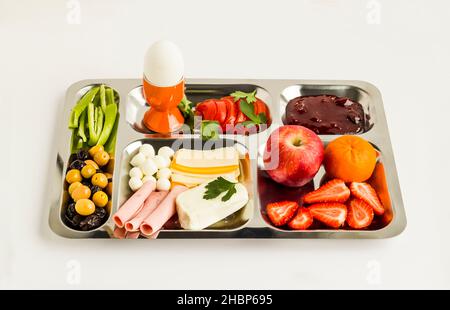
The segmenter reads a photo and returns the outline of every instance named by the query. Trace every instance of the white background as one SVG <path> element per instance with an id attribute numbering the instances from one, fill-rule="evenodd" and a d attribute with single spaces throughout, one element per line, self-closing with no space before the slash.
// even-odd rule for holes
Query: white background
<path id="1" fill-rule="evenodd" d="M 207 288 L 450 288 L 450 235 L 449 162 L 450 8 L 450 1 L 351 1 L 345 0 L 259 1 L 136 1 L 80 0 L 80 17 L 78 25 L 71 1 L 34 1 L 0 0 L 0 52 L 1 196 L 0 202 L 2 227 L 0 257 L 0 288 L 140 288 L 144 289 Z M 161 37 L 175 41 L 184 53 L 187 77 L 197 78 L 246 78 L 355 79 L 366 80 L 378 86 L 382 93 L 408 220 L 407 229 L 398 237 L 386 240 L 158 240 L 154 242 L 103 240 L 72 240 L 59 238 L 51 232 L 47 224 L 49 203 L 46 177 L 56 158 L 55 139 L 66 87 L 79 80 L 90 78 L 139 78 L 142 73 L 143 55 L 148 45 Z M 73 275 L 79 269 L 80 279 Z"/>

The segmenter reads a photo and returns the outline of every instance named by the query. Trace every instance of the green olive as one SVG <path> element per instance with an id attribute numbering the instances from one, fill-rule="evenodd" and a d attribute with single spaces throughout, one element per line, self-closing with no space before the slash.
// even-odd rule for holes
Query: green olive
<path id="1" fill-rule="evenodd" d="M 85 160 L 85 164 L 88 165 L 92 165 L 95 169 L 99 169 L 99 167 L 97 163 L 95 161 L 88 159 L 89 160 Z"/>
<path id="2" fill-rule="evenodd" d="M 89 152 L 90 156 L 93 157 L 94 157 L 97 152 L 101 152 L 104 151 L 104 147 L 101 145 L 98 145 L 91 147 L 88 152 Z"/>
<path id="3" fill-rule="evenodd" d="M 94 158 L 93 156 L 95 162 L 100 166 L 106 166 L 110 158 L 108 153 L 105 151 L 100 151 L 96 153 L 95 152 Z"/>
<path id="4" fill-rule="evenodd" d="M 113 183 L 111 182 L 109 182 L 106 187 L 106 193 L 110 196 L 112 196 L 113 186 L 112 187 Z"/>
<path id="5" fill-rule="evenodd" d="M 68 189 L 69 194 L 72 195 L 73 191 L 80 186 L 82 186 L 82 183 L 77 181 L 78 182 L 75 182 L 71 184 L 70 185 Z"/>
<path id="6" fill-rule="evenodd" d="M 93 214 L 95 211 L 95 205 L 91 200 L 87 199 L 81 199 L 77 201 L 75 205 L 75 209 L 77 213 L 83 216 L 87 216 Z"/>
<path id="7" fill-rule="evenodd" d="M 91 178 L 96 172 L 96 168 L 91 165 L 92 164 L 88 164 L 82 168 L 81 173 L 82 176 L 87 179 Z"/>
<path id="8" fill-rule="evenodd" d="M 107 177 L 102 173 L 97 173 L 93 175 L 91 181 L 92 184 L 98 186 L 102 188 L 104 188 L 107 186 L 108 182 Z"/>
<path id="9" fill-rule="evenodd" d="M 106 210 L 108 214 L 110 214 L 112 209 L 112 202 L 113 201 L 109 200 L 106 205 Z"/>
<path id="10" fill-rule="evenodd" d="M 102 191 L 98 191 L 93 195 L 92 199 L 95 205 L 99 207 L 105 207 L 108 202 L 108 197 L 106 193 Z"/>
<path id="11" fill-rule="evenodd" d="M 110 183 L 112 180 L 113 175 L 111 173 L 105 172 L 104 173 L 107 178 Z"/>
<path id="12" fill-rule="evenodd" d="M 78 187 L 72 192 L 71 196 L 72 198 L 75 202 L 81 199 L 86 199 L 90 197 L 91 193 L 90 187 L 83 185 Z"/>
<path id="13" fill-rule="evenodd" d="M 76 169 L 72 169 L 68 171 L 66 175 L 66 181 L 70 184 L 74 183 L 75 182 L 81 182 L 82 178 L 80 171 L 81 170 Z"/>

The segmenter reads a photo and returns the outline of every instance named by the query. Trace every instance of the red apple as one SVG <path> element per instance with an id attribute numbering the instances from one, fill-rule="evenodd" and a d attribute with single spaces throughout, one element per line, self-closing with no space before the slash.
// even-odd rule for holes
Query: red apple
<path id="1" fill-rule="evenodd" d="M 294 125 L 286 125 L 277 129 L 272 133 L 267 141 L 263 159 L 265 168 L 270 177 L 275 181 L 284 185 L 292 187 L 297 187 L 305 185 L 312 180 L 320 168 L 324 155 L 324 149 L 323 144 L 319 137 L 312 131 L 306 127 Z"/>

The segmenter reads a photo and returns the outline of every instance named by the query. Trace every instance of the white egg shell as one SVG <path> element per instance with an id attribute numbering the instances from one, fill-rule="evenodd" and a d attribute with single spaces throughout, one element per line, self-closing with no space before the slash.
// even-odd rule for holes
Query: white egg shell
<path id="1" fill-rule="evenodd" d="M 129 184 L 130 188 L 134 191 L 137 191 L 143 184 L 143 183 L 140 178 L 132 177 L 131 179 L 130 177 Z"/>
<path id="2" fill-rule="evenodd" d="M 147 158 L 144 163 L 140 166 L 140 168 L 145 176 L 150 176 L 154 174 L 158 171 L 158 168 L 153 159 L 149 158 Z"/>
<path id="3" fill-rule="evenodd" d="M 144 76 L 150 83 L 156 86 L 163 86 L 161 87 L 173 86 L 179 83 L 183 77 L 184 73 L 184 63 L 181 51 L 179 49 L 173 42 L 162 40 L 157 42 L 156 42 L 147 50 L 144 61 Z"/>
<path id="4" fill-rule="evenodd" d="M 146 158 L 144 154 L 140 153 L 138 153 L 131 159 L 130 163 L 131 165 L 136 167 L 141 165 L 145 162 Z"/>
<path id="5" fill-rule="evenodd" d="M 151 176 L 153 175 L 148 175 L 146 176 L 142 179 L 143 184 L 144 183 L 145 183 L 149 181 L 151 181 L 155 183 L 157 182 L 155 178 L 156 177 Z"/>
<path id="6" fill-rule="evenodd" d="M 157 178 L 159 179 L 163 178 L 161 179 L 169 179 L 172 173 L 172 172 L 169 168 L 165 167 L 167 168 L 162 168 L 159 170 L 158 170 L 157 174 Z"/>
<path id="7" fill-rule="evenodd" d="M 148 144 L 144 144 L 139 148 L 139 152 L 143 154 L 148 158 L 148 157 L 153 158 L 155 155 L 155 151 L 152 145 Z"/>
<path id="8" fill-rule="evenodd" d="M 153 159 L 153 160 L 156 165 L 158 169 L 166 168 L 170 166 L 170 160 L 166 157 L 164 157 L 160 155 L 156 155 Z"/>
<path id="9" fill-rule="evenodd" d="M 160 178 L 159 180 L 158 178 L 156 185 L 156 189 L 160 191 L 166 191 L 170 190 L 171 184 L 169 180 L 165 178 Z"/>
<path id="10" fill-rule="evenodd" d="M 158 151 L 158 155 L 171 159 L 172 158 L 174 154 L 174 150 L 171 148 L 167 146 L 163 146 L 165 147 L 161 147 Z"/>
<path id="11" fill-rule="evenodd" d="M 143 175 L 142 170 L 138 167 L 133 167 L 131 170 L 130 168 L 129 175 L 131 178 L 134 177 L 141 179 L 142 179 Z"/>

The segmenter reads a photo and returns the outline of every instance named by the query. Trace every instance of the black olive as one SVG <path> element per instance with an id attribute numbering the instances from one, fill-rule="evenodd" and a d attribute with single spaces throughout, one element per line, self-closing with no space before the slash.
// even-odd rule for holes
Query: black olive
<path id="1" fill-rule="evenodd" d="M 71 203 L 67 206 L 66 213 L 65 211 L 66 216 L 70 219 L 72 219 L 77 213 L 75 209 L 75 203 Z"/>
<path id="2" fill-rule="evenodd" d="M 104 219 L 107 214 L 106 210 L 104 209 L 106 208 L 96 207 L 94 214 L 98 216 L 99 218 Z"/>
<path id="3" fill-rule="evenodd" d="M 102 190 L 103 189 L 96 185 L 91 185 L 93 184 L 90 185 L 91 195 L 93 195 L 97 192 Z"/>
<path id="4" fill-rule="evenodd" d="M 82 184 L 90 188 L 91 190 L 92 185 L 91 181 L 88 179 L 83 179 L 81 182 Z"/>
<path id="5" fill-rule="evenodd" d="M 95 213 L 88 216 L 82 221 L 80 222 L 80 226 L 79 224 L 81 230 L 85 231 L 94 229 L 100 226 L 103 222 L 101 218 L 97 215 Z"/>
<path id="6" fill-rule="evenodd" d="M 79 159 L 74 160 L 69 166 L 69 169 L 76 169 L 80 170 L 86 165 L 85 162 Z"/>
<path id="7" fill-rule="evenodd" d="M 89 159 L 89 154 L 87 150 L 79 150 L 76 155 L 78 159 L 83 161 Z"/>

